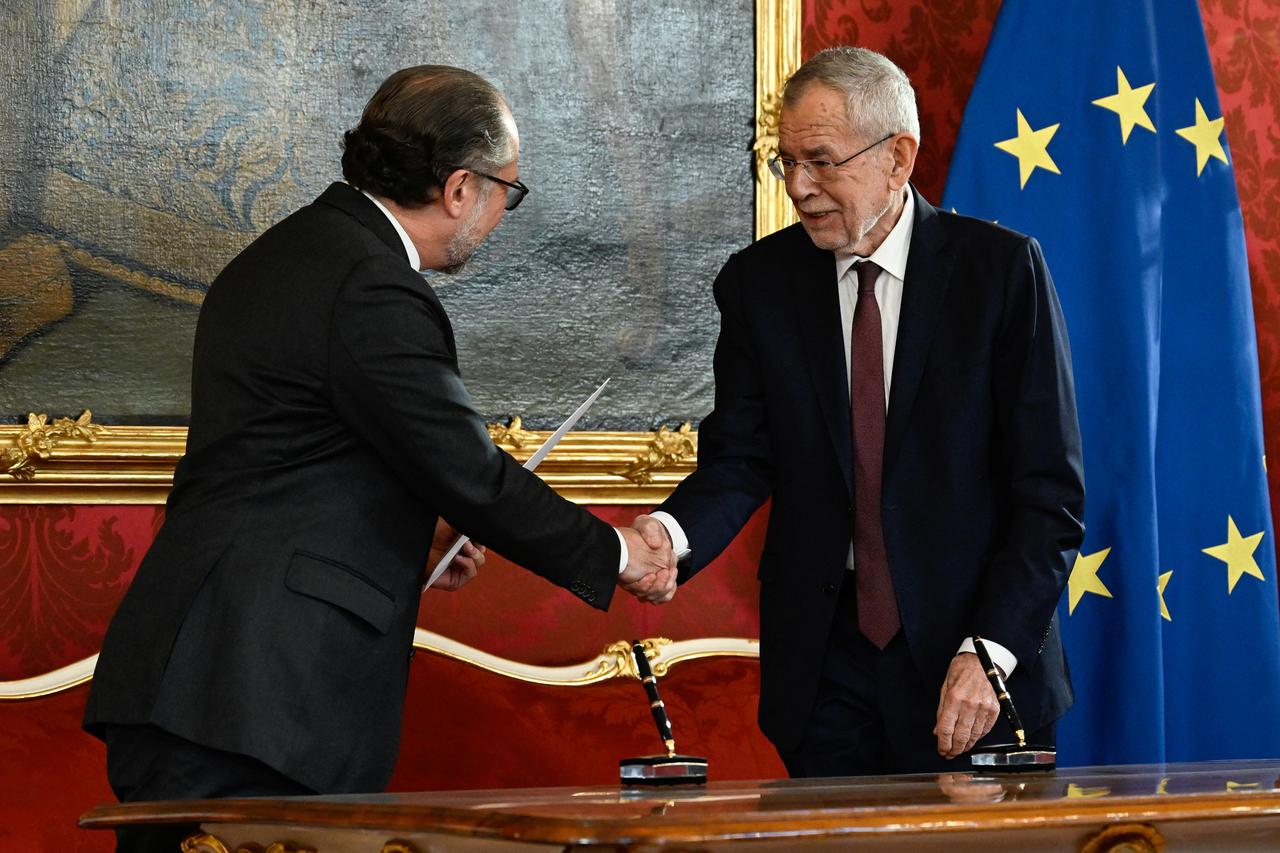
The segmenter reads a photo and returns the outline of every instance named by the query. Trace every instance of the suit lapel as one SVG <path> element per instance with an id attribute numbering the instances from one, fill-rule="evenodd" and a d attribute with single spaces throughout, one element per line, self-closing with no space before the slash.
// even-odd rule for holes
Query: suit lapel
<path id="1" fill-rule="evenodd" d="M 802 256 L 794 268 L 793 286 L 798 295 L 795 303 L 808 366 L 824 421 L 849 492 L 852 496 L 852 460 L 850 404 L 838 291 L 836 283 L 834 253 L 818 250 L 801 231 Z"/>
<path id="2" fill-rule="evenodd" d="M 885 437 L 884 459 L 885 479 L 899 451 L 947 290 L 952 269 L 951 256 L 937 211 L 912 188 L 915 199 L 915 219 L 905 275 L 903 295 L 895 350 Z"/>

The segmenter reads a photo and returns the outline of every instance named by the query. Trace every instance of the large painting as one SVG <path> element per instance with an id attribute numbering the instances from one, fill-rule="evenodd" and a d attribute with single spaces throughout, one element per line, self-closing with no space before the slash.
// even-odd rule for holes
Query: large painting
<path id="1" fill-rule="evenodd" d="M 528 202 L 508 217 L 461 276 L 429 276 L 454 320 L 465 379 L 481 412 L 493 421 L 517 414 L 533 429 L 558 421 L 606 375 L 614 381 L 584 426 L 610 430 L 645 430 L 703 415 L 711 406 L 710 358 L 718 323 L 709 285 L 726 257 L 752 238 L 755 42 L 752 0 L 688 3 L 669 0 L 469 0 L 462 2 L 295 0 L 18 0 L 7 4 L 0 64 L 6 98 L 0 100 L 0 411 L 7 424 L 23 421 L 28 410 L 75 415 L 86 407 L 107 424 L 183 424 L 188 410 L 191 339 L 202 296 L 221 267 L 249 240 L 339 178 L 340 139 L 384 76 L 399 67 L 426 62 L 463 65 L 492 79 L 508 96 L 522 133 L 521 177 L 533 190 Z"/>

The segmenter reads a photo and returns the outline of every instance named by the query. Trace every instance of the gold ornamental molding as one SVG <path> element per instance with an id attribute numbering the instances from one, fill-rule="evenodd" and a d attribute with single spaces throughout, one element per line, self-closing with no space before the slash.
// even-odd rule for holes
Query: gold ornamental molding
<path id="1" fill-rule="evenodd" d="M 68 439 L 92 443 L 102 431 L 102 426 L 92 423 L 92 412 L 87 409 L 75 420 L 61 417 L 49 425 L 47 414 L 29 413 L 27 426 L 18 433 L 11 446 L 4 449 L 0 457 L 0 464 L 4 465 L 4 473 L 19 481 L 28 481 L 34 478 L 37 460 L 47 459 L 57 445 Z"/>
<path id="2" fill-rule="evenodd" d="M 797 221 L 794 210 L 785 193 L 784 185 L 769 173 L 766 163 L 777 151 L 777 130 L 783 84 L 801 63 L 802 0 L 756 0 L 755 9 L 756 20 L 755 137 L 753 144 L 755 185 L 755 237 L 759 239 Z"/>
<path id="3" fill-rule="evenodd" d="M 552 686 L 580 687 L 620 677 L 639 679 L 632 654 L 630 641 L 621 640 L 611 644 L 594 658 L 578 663 L 560 666 L 544 666 L 515 661 L 489 653 L 420 627 L 415 630 L 413 648 L 462 662 L 496 674 L 526 682 Z M 662 678 L 676 663 L 710 657 L 759 658 L 759 639 L 711 637 L 675 641 L 660 637 L 645 639 L 642 643 L 655 675 Z M 0 701 L 29 700 L 65 691 L 92 680 L 97 654 L 44 674 L 14 681 L 0 681 Z"/>
<path id="4" fill-rule="evenodd" d="M 60 418 L 50 423 L 47 414 L 31 414 L 26 425 L 0 426 L 0 504 L 164 504 L 171 487 L 175 466 L 186 448 L 186 427 L 104 426 L 93 424 L 88 410 L 78 419 Z M 536 474 L 563 496 L 579 504 L 654 505 L 661 503 L 682 479 L 696 467 L 696 433 L 687 422 L 675 431 L 665 426 L 654 432 L 619 432 L 585 431 L 569 433 L 539 467 Z M 522 463 L 551 435 L 550 431 L 524 430 L 518 417 L 506 425 L 489 424 L 489 432 L 499 446 Z"/>
<path id="5" fill-rule="evenodd" d="M 272 842 L 265 847 L 252 842 L 232 848 L 215 835 L 207 833 L 202 833 L 187 838 L 180 843 L 180 853 L 317 853 L 317 848 L 300 846 L 287 842 Z"/>
<path id="6" fill-rule="evenodd" d="M 317 853 L 318 847 L 299 846 L 292 842 L 274 841 L 265 846 L 251 841 L 233 847 L 214 834 L 200 833 L 184 840 L 180 846 L 181 853 Z M 433 847 L 418 848 L 412 841 L 401 838 L 394 838 L 382 844 L 380 848 L 381 853 L 428 853 Z M 365 831 L 355 834 L 362 841 L 376 846 L 379 834 Z M 345 851 L 358 848 L 350 845 L 353 838 L 344 843 L 331 839 Z M 261 832 L 285 831 L 285 827 L 255 827 Z M 358 849 L 373 851 L 376 847 L 361 844 Z M 306 830 L 292 829 L 293 834 L 309 834 Z"/>
<path id="7" fill-rule="evenodd" d="M 414 647 L 458 660 L 500 675 L 531 683 L 553 686 L 583 686 L 621 677 L 639 680 L 632 653 L 631 641 L 621 640 L 611 644 L 593 659 L 581 663 L 552 667 L 523 663 L 496 656 L 419 627 L 415 634 Z M 665 676 L 671 667 L 680 662 L 709 657 L 759 657 L 759 643 L 758 639 L 714 637 L 674 641 L 661 637 L 641 640 L 654 674 L 659 677 Z"/>
<path id="8" fill-rule="evenodd" d="M 639 486 L 650 485 L 658 471 L 696 462 L 697 436 L 692 430 L 691 422 L 687 421 L 674 431 L 664 425 L 655 434 L 646 451 L 632 463 L 621 475 Z"/>
<path id="9" fill-rule="evenodd" d="M 32 415 L 26 426 L 0 426 L 0 449 L 8 468 L 23 455 L 19 473 L 12 470 L 0 471 L 0 504 L 163 504 L 172 484 L 174 469 L 185 448 L 187 429 L 183 427 L 137 427 L 101 426 L 85 422 L 84 429 L 92 429 L 92 437 L 40 436 L 39 425 L 47 422 L 46 415 Z M 27 455 L 25 450 L 35 441 L 40 453 Z M 59 419 L 53 425 L 54 429 L 69 419 Z"/>

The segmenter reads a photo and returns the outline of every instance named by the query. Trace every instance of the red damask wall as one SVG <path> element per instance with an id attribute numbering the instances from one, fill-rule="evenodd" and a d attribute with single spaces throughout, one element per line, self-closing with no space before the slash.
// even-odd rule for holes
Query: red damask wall
<path id="1" fill-rule="evenodd" d="M 1245 222 L 1258 341 L 1266 449 L 1270 460 L 1280 459 L 1280 159 L 1280 133 L 1277 129 L 1280 108 L 1280 3 L 1276 0 L 1201 0 L 1200 4 L 1226 122 L 1226 130 Z M 914 181 L 929 200 L 940 199 L 960 122 L 1000 5 L 998 0 L 807 0 L 804 7 L 803 46 L 805 56 L 835 44 L 854 44 L 884 52 L 907 72 L 918 91 L 923 140 Z M 1273 516 L 1280 518 L 1280 470 L 1273 463 L 1268 470 Z"/>
<path id="2" fill-rule="evenodd" d="M 534 688 L 422 654 L 413 667 L 402 760 L 393 784 L 398 788 L 596 783 L 614 779 L 616 757 L 653 750 L 646 709 L 633 683 L 602 684 L 589 688 Z M 47 672 L 96 652 L 106 624 L 162 517 L 153 507 L 36 507 L 0 506 L 0 681 Z M 589 658 L 618 638 L 660 636 L 756 636 L 754 561 L 764 532 L 758 518 L 716 567 L 705 573 L 662 610 L 620 601 L 609 614 L 596 614 L 545 583 L 495 559 L 476 583 L 457 595 L 431 593 L 423 600 L 422 625 L 505 657 L 550 665 Z M 1280 4 L 1272 0 L 1202 0 L 1202 8 L 1218 80 L 1245 219 L 1257 317 L 1267 448 L 1273 460 L 1280 437 L 1280 169 L 1277 118 L 1280 96 Z M 924 138 L 915 181 L 928 198 L 939 199 L 959 123 L 1000 3 L 994 0 L 808 0 L 804 12 L 804 54 L 832 44 L 855 43 L 883 51 L 909 72 L 919 92 Z M 102 772 L 102 748 L 78 730 L 84 687 L 57 696 L 0 706 L 0 849 L 110 850 L 107 835 L 74 831 L 74 817 L 90 805 L 111 800 Z M 665 681 L 683 750 L 709 755 L 719 778 L 781 775 L 781 765 L 753 725 L 758 674 L 754 662 L 719 661 L 712 669 L 699 662 L 681 664 Z M 637 508 L 597 508 L 608 521 L 626 521 Z M 1280 502 L 1273 464 L 1272 507 Z"/>
<path id="3" fill-rule="evenodd" d="M 431 654 L 418 654 L 411 669 L 400 762 L 392 782 L 392 790 L 616 784 L 619 758 L 661 751 L 639 683 L 617 680 L 584 687 L 546 687 L 520 682 Z M 419 625 L 508 659 L 546 665 L 588 661 L 617 640 L 655 637 L 758 636 L 756 564 L 764 533 L 763 514 L 755 519 L 716 563 L 683 589 L 675 602 L 662 608 L 641 605 L 620 592 L 608 614 L 589 608 L 569 594 L 493 555 L 477 580 L 458 593 L 428 592 L 423 597 Z M 43 674 L 96 653 L 110 618 L 163 518 L 160 507 L 0 506 L 0 682 Z M 76 830 L 75 818 L 91 806 L 113 800 L 105 778 L 103 746 L 78 728 L 88 687 L 81 686 L 52 696 L 0 703 L 0 850 L 111 850 L 110 834 Z M 785 774 L 781 762 L 755 725 L 758 667 L 755 660 L 721 658 L 680 663 L 662 679 L 662 690 L 673 719 L 681 752 L 708 756 L 715 779 L 771 778 Z M 591 510 L 612 524 L 626 524 L 644 507 L 595 507 Z"/>

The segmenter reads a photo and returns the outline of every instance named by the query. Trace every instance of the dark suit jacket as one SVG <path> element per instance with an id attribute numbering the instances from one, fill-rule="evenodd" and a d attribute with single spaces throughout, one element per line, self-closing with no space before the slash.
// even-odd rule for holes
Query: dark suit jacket
<path id="1" fill-rule="evenodd" d="M 964 637 L 977 634 L 1000 642 L 1019 658 L 1010 686 L 1029 732 L 1057 718 L 1073 701 L 1054 611 L 1084 531 L 1082 462 L 1068 343 L 1058 299 L 1036 241 L 992 224 L 935 210 L 918 193 L 893 366 L 885 439 L 882 512 L 886 548 L 908 647 L 926 683 L 939 684 Z M 681 572 L 683 582 L 717 556 L 760 503 L 773 498 L 761 563 L 761 728 L 783 752 L 798 748 L 811 709 L 840 585 L 849 580 L 845 563 L 852 532 L 851 416 L 833 253 L 817 249 L 798 224 L 759 241 L 730 258 L 713 286 L 722 318 L 715 358 L 715 408 L 699 428 L 699 466 L 663 506 L 688 533 L 693 553 Z"/>
<path id="2" fill-rule="evenodd" d="M 612 528 L 564 500 L 493 445 L 460 380 L 450 322 L 432 289 L 407 263 L 404 247 L 389 221 L 366 197 L 345 184 L 333 184 L 318 200 L 270 229 L 238 256 L 212 284 L 199 318 L 194 350 L 192 411 L 187 451 L 177 470 L 165 521 L 107 631 L 86 713 L 86 727 L 99 734 L 106 723 L 150 723 L 203 745 L 253 756 L 321 793 L 383 789 L 396 760 L 404 693 L 424 569 L 437 516 L 603 610 L 616 583 L 619 545 Z"/>

